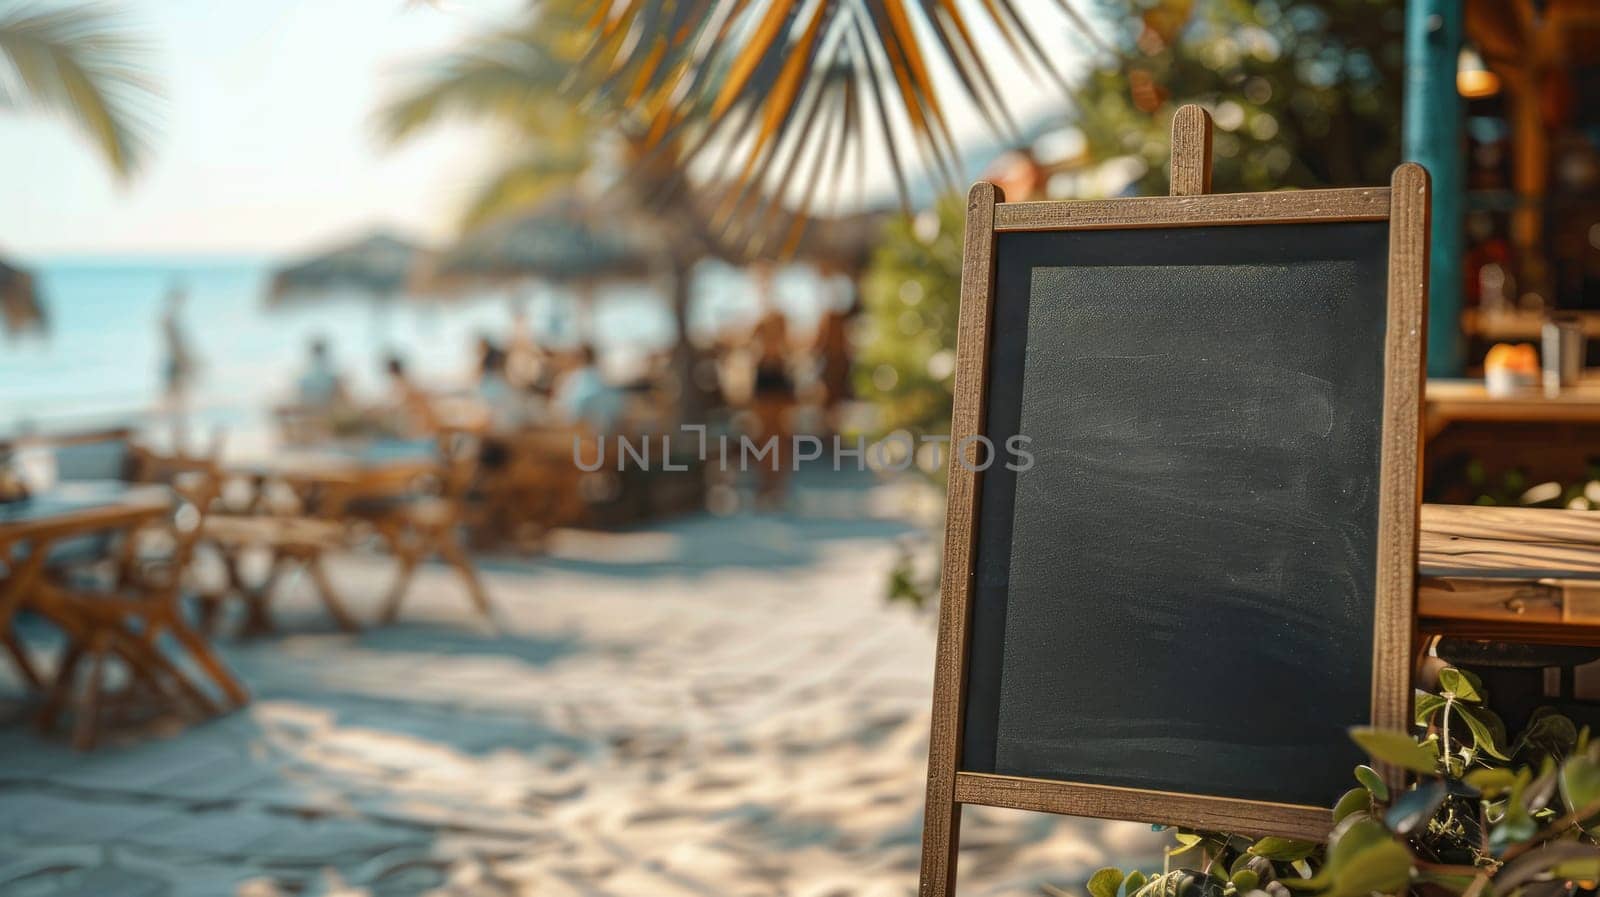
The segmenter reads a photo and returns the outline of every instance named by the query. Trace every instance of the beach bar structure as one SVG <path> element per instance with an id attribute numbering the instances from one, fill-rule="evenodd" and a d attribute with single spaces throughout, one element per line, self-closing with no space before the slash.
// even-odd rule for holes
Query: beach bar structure
<path id="1" fill-rule="evenodd" d="M 1422 163 L 1432 174 L 1434 189 L 1431 244 L 1429 374 L 1438 378 L 1474 373 L 1488 347 L 1499 342 L 1536 342 L 1543 322 L 1554 312 L 1580 321 L 1593 342 L 1600 334 L 1600 5 L 1590 0 L 1407 0 L 1404 158 Z"/>

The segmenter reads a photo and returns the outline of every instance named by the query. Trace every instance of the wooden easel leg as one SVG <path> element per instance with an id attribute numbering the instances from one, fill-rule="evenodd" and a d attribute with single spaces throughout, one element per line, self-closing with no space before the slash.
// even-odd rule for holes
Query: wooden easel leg
<path id="1" fill-rule="evenodd" d="M 957 858 L 962 805 L 953 801 L 953 786 L 952 782 L 944 784 L 941 795 L 934 795 L 932 782 L 926 805 L 923 838 L 920 897 L 956 897 Z"/>

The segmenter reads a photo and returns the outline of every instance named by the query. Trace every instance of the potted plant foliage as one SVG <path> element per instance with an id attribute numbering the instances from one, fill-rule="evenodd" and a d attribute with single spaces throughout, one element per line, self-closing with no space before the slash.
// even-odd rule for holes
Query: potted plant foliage
<path id="1" fill-rule="evenodd" d="M 1557 712 L 1537 711 L 1514 741 L 1486 704 L 1481 681 L 1465 670 L 1448 667 L 1440 671 L 1437 689 L 1415 693 L 1416 735 L 1373 729 L 1353 729 L 1352 736 L 1378 766 L 1385 764 L 1416 774 L 1410 788 L 1395 793 L 1373 766 L 1357 766 L 1354 785 L 1333 807 L 1334 827 L 1326 846 L 1272 837 L 1251 840 L 1221 833 L 1175 830 L 1176 843 L 1160 873 L 1101 868 L 1087 883 L 1091 897 L 1362 897 L 1373 894 L 1460 895 L 1464 897 L 1548 897 L 1594 889 L 1600 871 L 1600 743 Z"/>

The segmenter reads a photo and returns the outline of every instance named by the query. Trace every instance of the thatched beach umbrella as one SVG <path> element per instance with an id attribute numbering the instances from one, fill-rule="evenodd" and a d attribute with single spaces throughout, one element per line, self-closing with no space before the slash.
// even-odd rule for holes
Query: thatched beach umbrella
<path id="1" fill-rule="evenodd" d="M 511 287 L 531 281 L 567 286 L 574 292 L 583 338 L 592 338 L 593 292 L 602 283 L 620 280 L 646 280 L 661 271 L 662 247 L 630 222 L 630 217 L 574 191 L 563 191 L 524 211 L 498 220 L 473 231 L 420 266 L 411 288 L 421 294 L 457 293 L 474 288 Z"/>
<path id="2" fill-rule="evenodd" d="M 274 271 L 269 288 L 269 304 L 280 304 L 343 293 L 361 294 L 378 299 L 393 297 L 404 291 L 415 267 L 425 250 L 417 244 L 386 231 L 376 231 L 360 239 L 294 261 Z"/>
<path id="3" fill-rule="evenodd" d="M 563 192 L 523 212 L 494 222 L 472 232 L 424 265 L 416 287 L 426 292 L 453 292 L 476 286 L 508 284 L 531 280 L 586 286 L 613 279 L 642 279 L 652 276 L 659 268 L 660 248 L 627 222 L 628 216 L 612 212 L 574 192 Z"/>
<path id="4" fill-rule="evenodd" d="M 789 262 L 810 265 L 820 270 L 860 277 L 870 262 L 871 253 L 881 240 L 883 227 L 893 213 L 887 210 L 872 209 L 837 215 L 798 215 L 760 192 L 726 182 L 698 188 L 688 202 L 697 217 L 707 223 L 715 238 L 706 241 L 706 252 L 730 264 L 742 266 L 761 261 Z M 718 221 L 734 224 L 718 228 Z"/>
<path id="5" fill-rule="evenodd" d="M 47 323 L 42 303 L 38 295 L 32 274 L 0 259 L 0 321 L 9 335 L 19 335 L 32 331 L 43 332 Z"/>
<path id="6" fill-rule="evenodd" d="M 884 226 L 892 215 L 886 211 L 871 210 L 828 218 L 813 218 L 806 221 L 794 246 L 794 259 L 826 271 L 840 272 L 859 279 L 870 263 L 872 253 L 882 240 Z"/>

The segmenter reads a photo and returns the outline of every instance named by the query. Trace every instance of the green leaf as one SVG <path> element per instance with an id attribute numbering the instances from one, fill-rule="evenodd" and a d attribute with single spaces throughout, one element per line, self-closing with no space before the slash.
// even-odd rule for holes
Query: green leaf
<path id="1" fill-rule="evenodd" d="M 51 4 L 62 8 L 48 9 L 39 4 L 0 4 L 0 59 L 16 77 L 7 79 L 0 105 L 8 111 L 28 106 L 57 113 L 73 123 L 119 179 L 129 178 L 148 155 L 152 133 L 149 116 L 151 104 L 160 98 L 138 38 L 128 33 L 120 16 L 96 4 Z"/>
<path id="2" fill-rule="evenodd" d="M 1350 730 L 1351 737 L 1359 746 L 1375 759 L 1417 772 L 1433 774 L 1437 771 L 1438 760 L 1436 752 L 1428 746 L 1419 743 L 1406 733 L 1368 727 L 1357 727 Z"/>
<path id="3" fill-rule="evenodd" d="M 1359 764 L 1354 771 L 1355 778 L 1369 791 L 1374 799 L 1381 802 L 1389 800 L 1389 789 L 1378 772 L 1369 766 Z"/>
<path id="4" fill-rule="evenodd" d="M 1229 877 L 1245 869 L 1255 872 L 1262 883 L 1269 883 L 1276 879 L 1276 870 L 1271 861 L 1261 857 L 1256 857 L 1245 850 L 1238 853 L 1229 869 Z"/>
<path id="5" fill-rule="evenodd" d="M 1498 856 L 1511 846 L 1529 840 L 1537 834 L 1538 828 L 1536 822 L 1529 813 L 1523 801 L 1523 792 L 1531 775 L 1527 770 L 1521 770 L 1513 787 L 1505 802 L 1505 809 L 1501 821 L 1490 830 L 1489 845 L 1492 852 Z"/>
<path id="6" fill-rule="evenodd" d="M 1292 862 L 1309 856 L 1316 850 L 1317 844 L 1277 837 L 1267 837 L 1259 840 L 1248 848 L 1248 852 L 1252 855 L 1279 862 Z"/>
<path id="7" fill-rule="evenodd" d="M 1123 871 L 1114 867 L 1104 867 L 1095 872 L 1088 881 L 1086 887 L 1091 897 L 1118 897 L 1118 892 L 1124 880 L 1125 876 Z"/>
<path id="8" fill-rule="evenodd" d="M 1370 818 L 1355 817 L 1335 826 L 1330 835 L 1325 871 L 1336 872 L 1355 857 L 1375 844 L 1394 841 L 1391 833 L 1380 823 Z"/>
<path id="9" fill-rule="evenodd" d="M 1247 893 L 1256 889 L 1260 882 L 1259 876 L 1253 870 L 1243 869 L 1233 875 L 1231 882 L 1240 894 Z"/>
<path id="10" fill-rule="evenodd" d="M 1545 877 L 1564 867 L 1581 874 L 1590 871 L 1590 865 L 1600 858 L 1600 850 L 1595 845 L 1568 841 L 1551 843 L 1526 853 L 1504 866 L 1494 880 L 1495 892 L 1501 894 L 1514 894 L 1519 886 Z"/>
<path id="11" fill-rule="evenodd" d="M 1409 885 L 1413 863 L 1411 853 L 1397 841 L 1386 840 L 1371 845 L 1345 863 L 1333 877 L 1333 884 L 1324 897 L 1367 897 L 1372 894 L 1398 894 Z"/>
<path id="12" fill-rule="evenodd" d="M 1174 840 L 1178 842 L 1176 846 L 1169 848 L 1166 852 L 1168 856 L 1179 854 L 1192 849 L 1200 845 L 1204 839 L 1202 835 L 1190 832 L 1179 832 L 1174 835 Z"/>
<path id="13" fill-rule="evenodd" d="M 1372 794 L 1365 788 L 1357 787 L 1349 790 L 1342 796 L 1335 806 L 1333 812 L 1333 819 L 1336 824 L 1354 813 L 1370 811 L 1372 804 Z"/>
<path id="14" fill-rule="evenodd" d="M 1600 853 L 1595 856 L 1583 859 L 1571 860 L 1553 866 L 1551 871 L 1556 878 L 1589 881 L 1600 880 Z"/>
<path id="15" fill-rule="evenodd" d="M 1461 895 L 1476 881 L 1479 876 L 1473 875 L 1455 875 L 1436 873 L 1423 872 L 1417 875 L 1417 880 L 1437 885 L 1454 894 Z"/>
<path id="16" fill-rule="evenodd" d="M 1503 761 L 1509 761 L 1509 757 L 1496 745 L 1496 738 L 1489 725 L 1478 715 L 1481 709 L 1459 705 L 1454 708 L 1456 713 L 1467 725 L 1473 736 L 1475 749 Z"/>
<path id="17" fill-rule="evenodd" d="M 1495 798 L 1511 789 L 1516 779 L 1515 773 L 1503 768 L 1483 768 L 1468 772 L 1464 779 L 1467 784 L 1481 791 L 1485 798 Z"/>
<path id="18" fill-rule="evenodd" d="M 1465 671 L 1452 667 L 1446 667 L 1439 672 L 1439 686 L 1446 696 L 1472 703 L 1482 703 L 1481 684 L 1475 677 Z"/>
<path id="19" fill-rule="evenodd" d="M 1422 783 L 1416 788 L 1400 795 L 1386 814 L 1385 821 L 1389 828 L 1399 835 L 1406 836 L 1425 827 L 1449 795 L 1449 787 L 1445 781 L 1436 779 Z"/>
<path id="20" fill-rule="evenodd" d="M 1315 877 L 1303 880 L 1285 879 L 1281 883 L 1294 890 L 1323 892 L 1322 897 L 1366 897 L 1372 890 L 1395 894 L 1410 880 L 1411 855 L 1381 823 L 1364 816 L 1354 816 L 1335 826 L 1330 838 L 1326 863 Z"/>
<path id="21" fill-rule="evenodd" d="M 1541 707 L 1534 711 L 1517 742 L 1515 753 L 1527 749 L 1541 755 L 1561 757 L 1572 753 L 1578 738 L 1578 732 L 1572 720 L 1548 707 Z"/>
<path id="22" fill-rule="evenodd" d="M 1568 811 L 1574 813 L 1582 812 L 1595 806 L 1600 800 L 1600 764 L 1588 754 L 1580 754 L 1568 758 L 1562 765 L 1560 773 L 1560 788 Z"/>
<path id="23" fill-rule="evenodd" d="M 1416 725 L 1425 727 L 1430 724 L 1433 715 L 1445 707 L 1448 700 L 1441 696 L 1427 692 L 1417 691 L 1414 697 L 1414 717 Z"/>
<path id="24" fill-rule="evenodd" d="M 1147 880 L 1146 876 L 1142 872 L 1136 871 L 1131 871 L 1123 882 L 1121 889 L 1122 893 L 1128 897 L 1136 893 L 1143 887 Z"/>

